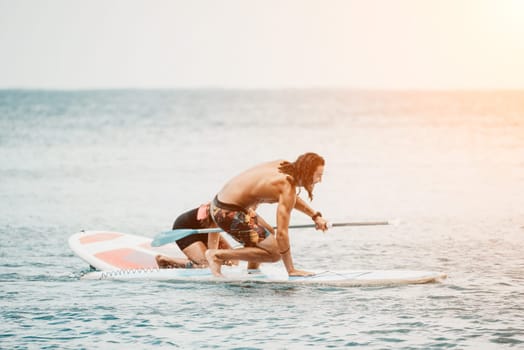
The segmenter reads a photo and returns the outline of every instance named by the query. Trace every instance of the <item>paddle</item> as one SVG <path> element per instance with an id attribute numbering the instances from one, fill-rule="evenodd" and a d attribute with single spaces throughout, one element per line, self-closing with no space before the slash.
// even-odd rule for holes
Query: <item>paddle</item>
<path id="1" fill-rule="evenodd" d="M 178 229 L 162 232 L 156 236 L 152 242 L 151 241 L 151 246 L 156 247 L 171 243 L 188 236 L 194 234 L 215 233 L 225 231 L 220 228 L 208 228 L 204 229 Z M 336 223 L 328 224 L 328 227 L 359 226 L 386 225 L 390 224 L 386 221 L 377 221 L 375 222 L 356 222 Z M 289 227 L 290 229 L 299 228 L 313 228 L 316 226 L 313 224 L 303 224 L 299 225 L 290 225 Z"/>

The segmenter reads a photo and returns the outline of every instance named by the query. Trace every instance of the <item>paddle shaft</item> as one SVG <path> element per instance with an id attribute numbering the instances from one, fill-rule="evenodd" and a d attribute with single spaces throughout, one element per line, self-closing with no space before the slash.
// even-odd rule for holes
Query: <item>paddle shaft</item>
<path id="1" fill-rule="evenodd" d="M 174 242 L 190 235 L 197 234 L 202 234 L 223 232 L 224 230 L 220 228 L 207 228 L 203 229 L 177 229 L 163 232 L 156 236 L 152 243 L 152 246 L 159 246 Z M 328 227 L 360 226 L 388 225 L 389 223 L 386 221 L 374 221 L 372 222 L 354 222 L 336 223 L 328 224 Z M 299 225 L 291 225 L 287 228 L 293 229 L 298 228 L 314 228 L 316 224 L 301 224 Z M 278 227 L 274 227 L 275 230 Z"/>
<path id="2" fill-rule="evenodd" d="M 328 224 L 328 227 L 337 227 L 358 226 L 363 226 L 386 225 L 390 224 L 386 221 L 377 221 L 375 222 L 356 222 L 336 223 Z M 211 233 L 224 232 L 224 229 L 218 228 L 194 229 L 177 229 L 170 231 L 165 232 L 189 231 L 193 232 L 190 234 L 198 234 Z M 304 228 L 314 228 L 316 224 L 300 224 L 298 225 L 292 225 L 288 226 L 289 229 Z M 273 226 L 274 229 L 277 229 L 277 226 Z"/>
<path id="3" fill-rule="evenodd" d="M 328 227 L 335 227 L 354 226 L 369 226 L 382 225 L 386 225 L 390 224 L 386 221 L 376 221 L 372 222 L 357 222 L 335 223 L 328 223 Z M 313 228 L 317 225 L 313 224 L 304 224 L 300 225 L 290 225 L 289 228 Z M 278 227 L 274 227 L 275 229 Z"/>

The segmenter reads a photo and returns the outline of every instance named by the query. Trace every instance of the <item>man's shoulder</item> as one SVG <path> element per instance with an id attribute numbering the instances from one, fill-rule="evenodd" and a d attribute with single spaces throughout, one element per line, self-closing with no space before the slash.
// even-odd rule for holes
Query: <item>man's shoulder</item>
<path id="1" fill-rule="evenodd" d="M 272 185 L 279 188 L 279 192 L 284 193 L 294 193 L 295 191 L 295 186 L 293 185 L 293 181 L 292 177 L 286 174 L 282 173 L 278 173 L 273 175 L 270 180 L 270 181 Z"/>

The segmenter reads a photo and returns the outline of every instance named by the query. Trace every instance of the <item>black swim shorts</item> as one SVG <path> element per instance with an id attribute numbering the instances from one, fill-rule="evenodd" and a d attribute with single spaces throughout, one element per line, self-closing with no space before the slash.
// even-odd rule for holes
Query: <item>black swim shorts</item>
<path id="1" fill-rule="evenodd" d="M 173 225 L 173 230 L 178 229 L 199 229 L 206 228 L 202 221 L 197 220 L 197 215 L 199 208 L 195 208 L 184 213 L 177 217 Z M 202 241 L 207 247 L 208 239 L 208 234 L 192 234 L 176 241 L 176 243 L 181 250 L 184 249 L 190 245 L 195 242 Z"/>

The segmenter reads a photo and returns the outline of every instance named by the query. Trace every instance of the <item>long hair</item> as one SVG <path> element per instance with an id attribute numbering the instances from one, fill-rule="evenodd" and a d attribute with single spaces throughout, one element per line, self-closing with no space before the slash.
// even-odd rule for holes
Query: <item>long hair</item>
<path id="1" fill-rule="evenodd" d="M 325 165 L 325 160 L 317 154 L 312 152 L 308 152 L 298 157 L 295 162 L 292 163 L 287 161 L 282 162 L 279 167 L 279 171 L 290 176 L 291 182 L 296 186 L 302 186 L 307 190 L 310 201 L 313 199 L 313 176 L 318 166 L 322 166 Z"/>

